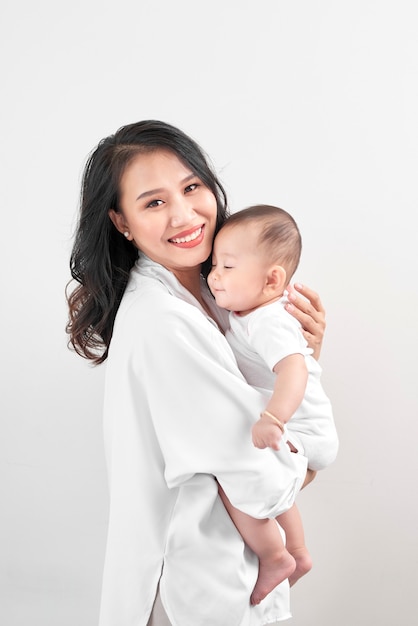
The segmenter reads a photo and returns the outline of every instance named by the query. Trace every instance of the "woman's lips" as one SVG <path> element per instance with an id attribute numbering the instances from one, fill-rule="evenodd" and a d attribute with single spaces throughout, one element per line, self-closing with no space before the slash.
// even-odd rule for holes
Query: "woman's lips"
<path id="1" fill-rule="evenodd" d="M 168 241 L 176 246 L 186 248 L 190 248 L 198 245 L 202 242 L 204 235 L 204 225 L 201 225 L 196 228 L 190 229 L 186 231 L 180 233 L 175 237 L 169 239 Z"/>

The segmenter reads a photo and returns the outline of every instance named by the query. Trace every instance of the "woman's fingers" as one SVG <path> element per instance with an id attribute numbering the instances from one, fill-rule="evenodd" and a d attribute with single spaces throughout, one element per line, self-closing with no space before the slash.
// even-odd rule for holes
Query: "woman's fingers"
<path id="1" fill-rule="evenodd" d="M 325 310 L 319 297 L 318 293 L 306 286 L 299 283 L 295 283 L 294 288 L 306 298 L 310 304 L 309 310 L 312 310 L 317 313 L 321 315 L 325 318 Z"/>
<path id="2" fill-rule="evenodd" d="M 286 307 L 289 313 L 295 317 L 301 324 L 303 334 L 308 344 L 313 350 L 313 356 L 317 359 L 319 356 L 326 326 L 325 315 L 325 310 L 317 293 L 304 285 L 298 283 L 290 287 L 288 295 L 289 304 Z"/>

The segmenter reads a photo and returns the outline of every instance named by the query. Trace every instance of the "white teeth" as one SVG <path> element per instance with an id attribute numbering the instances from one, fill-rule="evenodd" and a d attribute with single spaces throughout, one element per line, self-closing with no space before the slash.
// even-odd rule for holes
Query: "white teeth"
<path id="1" fill-rule="evenodd" d="M 184 243 L 189 242 L 194 240 L 200 235 L 202 231 L 202 227 L 201 227 L 193 233 L 185 237 L 177 238 L 172 238 L 170 241 L 174 243 Z"/>

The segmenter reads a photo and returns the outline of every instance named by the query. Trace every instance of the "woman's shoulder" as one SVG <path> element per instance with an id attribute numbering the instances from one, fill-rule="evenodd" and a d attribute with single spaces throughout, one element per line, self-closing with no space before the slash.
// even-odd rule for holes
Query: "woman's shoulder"
<path id="1" fill-rule="evenodd" d="M 169 334 L 172 330 L 174 325 L 178 327 L 182 325 L 193 328 L 195 333 L 197 328 L 206 333 L 211 332 L 212 324 L 189 292 L 183 293 L 182 289 L 176 290 L 176 286 L 152 276 L 141 275 L 131 277 L 121 302 L 115 321 L 115 329 L 122 327 L 127 331 L 137 335 L 146 333 L 153 334 L 157 332 L 161 335 Z"/>
<path id="2" fill-rule="evenodd" d="M 174 295 L 164 284 L 146 277 L 141 277 L 141 281 L 134 286 L 130 285 L 125 292 L 120 305 L 118 313 L 118 317 L 123 317 L 128 318 L 132 317 L 140 321 L 146 319 L 150 321 L 155 320 L 160 320 L 165 317 L 174 316 L 180 314 L 187 315 L 192 313 L 190 305 Z"/>

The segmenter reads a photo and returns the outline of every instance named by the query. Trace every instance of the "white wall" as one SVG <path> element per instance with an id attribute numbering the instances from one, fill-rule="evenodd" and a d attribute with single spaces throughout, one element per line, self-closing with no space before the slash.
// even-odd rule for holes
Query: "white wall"
<path id="1" fill-rule="evenodd" d="M 195 137 L 212 157 L 229 192 L 233 211 L 254 202 L 276 203 L 293 212 L 304 236 L 304 258 L 297 277 L 319 291 L 328 311 L 328 330 L 322 358 L 325 386 L 334 403 L 342 448 L 337 462 L 300 496 L 308 542 L 315 561 L 314 570 L 293 589 L 293 626 L 410 625 L 416 617 L 418 427 L 417 366 L 417 253 L 416 249 L 418 64 L 417 18 L 414 0 L 291 1 L 165 0 L 74 0 L 70 3 L 23 0 L 19 3 L 3 2 L 0 15 L 1 75 L 1 269 L 2 301 L 0 477 L 0 623 L 5 626 L 92 626 L 96 625 L 107 518 L 107 494 L 101 435 L 102 368 L 93 369 L 66 349 L 64 286 L 69 277 L 68 263 L 83 161 L 98 140 L 124 124 L 146 118 L 159 118 L 176 124 Z"/>

